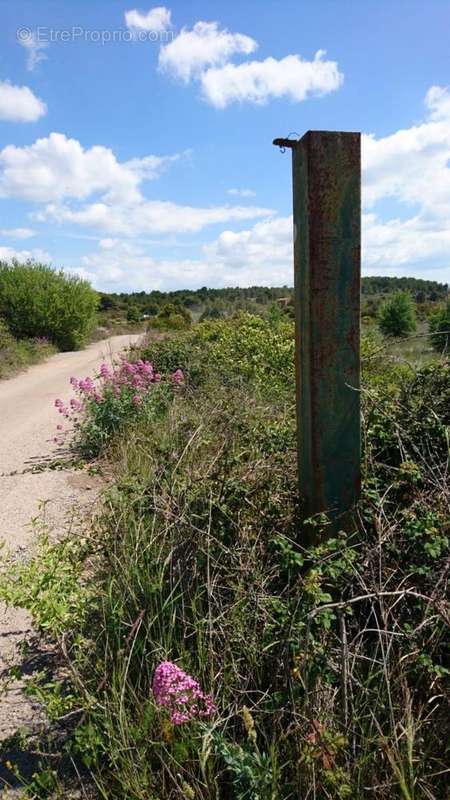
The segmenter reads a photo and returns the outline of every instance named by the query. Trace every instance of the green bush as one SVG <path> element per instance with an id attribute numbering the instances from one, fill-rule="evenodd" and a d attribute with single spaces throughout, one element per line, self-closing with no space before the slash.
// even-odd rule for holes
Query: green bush
<path id="1" fill-rule="evenodd" d="M 181 333 L 159 341 L 151 340 L 144 349 L 144 357 L 153 362 L 160 372 L 181 368 L 191 384 L 198 386 L 215 377 L 225 384 L 256 383 L 261 391 L 266 395 L 287 389 L 293 391 L 295 386 L 294 373 L 294 327 L 290 319 L 272 320 L 245 313 L 238 313 L 234 317 L 223 320 L 205 321 L 186 333 Z"/>
<path id="2" fill-rule="evenodd" d="M 180 331 L 189 329 L 192 323 L 192 318 L 190 312 L 183 306 L 179 304 L 168 303 L 162 307 L 161 311 L 149 322 L 149 327 L 161 331 Z"/>
<path id="3" fill-rule="evenodd" d="M 128 322 L 137 323 L 141 321 L 142 315 L 138 307 L 132 305 L 128 307 L 126 317 Z"/>
<path id="4" fill-rule="evenodd" d="M 430 319 L 429 327 L 431 335 L 431 341 L 433 348 L 439 352 L 447 351 L 448 352 L 450 348 L 450 301 L 448 301 L 445 307 L 433 315 Z"/>
<path id="5" fill-rule="evenodd" d="M 407 292 L 401 291 L 397 292 L 381 306 L 379 313 L 379 326 L 381 331 L 385 336 L 394 337 L 405 337 L 416 330 L 416 324 L 415 309 L 413 301 L 411 297 Z"/>
<path id="6" fill-rule="evenodd" d="M 12 334 L 18 338 L 45 337 L 62 350 L 77 349 L 84 344 L 95 323 L 98 295 L 87 282 L 75 276 L 71 276 L 42 264 L 0 262 L 0 314 L 5 320 Z"/>

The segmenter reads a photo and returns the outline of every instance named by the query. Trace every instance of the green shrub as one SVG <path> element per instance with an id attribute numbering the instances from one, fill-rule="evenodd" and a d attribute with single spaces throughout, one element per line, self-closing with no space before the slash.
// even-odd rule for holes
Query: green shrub
<path id="1" fill-rule="evenodd" d="M 378 317 L 380 330 L 385 336 L 394 337 L 405 337 L 416 330 L 415 308 L 412 298 L 407 292 L 400 291 L 397 292 L 381 306 Z"/>
<path id="2" fill-rule="evenodd" d="M 152 361 L 160 372 L 181 368 L 192 385 L 199 386 L 212 378 L 226 384 L 255 383 L 264 394 L 269 395 L 273 392 L 294 390 L 294 327 L 291 320 L 283 318 L 275 321 L 246 313 L 240 313 L 226 320 L 205 321 L 193 327 L 192 331 L 172 336 L 158 341 L 150 340 L 144 349 L 144 357 Z"/>
<path id="3" fill-rule="evenodd" d="M 176 331 L 187 330 L 192 325 L 192 318 L 190 312 L 183 306 L 179 304 L 168 303 L 162 307 L 161 311 L 149 322 L 149 327 L 156 330 L 163 331 Z"/>
<path id="4" fill-rule="evenodd" d="M 142 314 L 137 306 L 130 305 L 127 310 L 126 318 L 128 322 L 136 323 L 140 322 L 142 318 Z"/>
<path id="5" fill-rule="evenodd" d="M 57 271 L 45 265 L 28 263 L 24 264 L 0 262 L 0 314 L 6 321 L 13 335 L 18 338 L 45 337 L 63 350 L 77 349 L 84 344 L 94 325 L 98 300 L 98 295 L 87 282 L 77 277 L 68 275 L 61 271 Z"/>
<path id="6" fill-rule="evenodd" d="M 448 352 L 450 348 L 450 301 L 447 301 L 446 306 L 434 314 L 430 319 L 429 327 L 431 335 L 431 341 L 433 348 L 439 352 L 447 351 Z"/>

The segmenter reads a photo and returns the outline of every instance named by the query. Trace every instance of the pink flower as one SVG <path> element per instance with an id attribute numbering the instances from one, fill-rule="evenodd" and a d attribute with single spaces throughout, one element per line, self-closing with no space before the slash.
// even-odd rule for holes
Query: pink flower
<path id="1" fill-rule="evenodd" d="M 184 383 L 184 375 L 181 369 L 177 369 L 173 374 L 171 377 L 172 381 L 175 385 L 179 385 L 183 383 Z"/>
<path id="2" fill-rule="evenodd" d="M 141 405 L 142 405 L 142 397 L 136 394 L 136 395 L 133 396 L 132 400 L 133 404 L 137 407 Z"/>
<path id="3" fill-rule="evenodd" d="M 85 379 L 80 380 L 78 386 L 79 390 L 83 393 L 90 394 L 94 389 L 94 384 L 91 378 L 90 377 L 86 377 Z"/>
<path id="4" fill-rule="evenodd" d="M 152 690 L 157 705 L 166 708 L 169 712 L 172 723 L 178 725 L 198 717 L 208 717 L 216 710 L 212 697 L 202 691 L 197 681 L 173 663 L 168 661 L 163 661 L 157 667 L 154 674 Z"/>

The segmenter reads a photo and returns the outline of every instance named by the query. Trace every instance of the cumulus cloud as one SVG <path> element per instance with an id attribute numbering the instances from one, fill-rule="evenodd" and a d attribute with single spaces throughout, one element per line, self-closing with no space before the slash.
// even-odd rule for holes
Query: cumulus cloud
<path id="1" fill-rule="evenodd" d="M 365 205 L 369 208 L 382 198 L 390 197 L 428 212 L 434 217 L 438 215 L 448 216 L 450 212 L 450 169 L 448 165 L 450 157 L 450 90 L 439 87 L 432 87 L 427 94 L 425 100 L 429 113 L 424 122 L 406 129 L 401 129 L 388 136 L 377 138 L 373 135 L 364 135 L 362 147 L 364 178 L 364 195 Z"/>
<path id="2" fill-rule="evenodd" d="M 78 209 L 63 205 L 51 204 L 33 216 L 40 221 L 51 220 L 61 223 L 69 223 L 84 226 L 115 235 L 134 236 L 145 234 L 193 233 L 199 231 L 208 225 L 246 220 L 266 216 L 272 213 L 270 209 L 248 206 L 236 206 L 196 207 L 181 205 L 168 201 L 153 201 L 143 200 L 132 205 L 111 205 L 102 202 L 87 204 Z"/>
<path id="3" fill-rule="evenodd" d="M 251 229 L 238 233 L 224 230 L 215 241 L 202 249 L 201 258 L 182 259 L 152 258 L 141 244 L 119 239 L 105 239 L 100 241 L 98 250 L 83 258 L 80 274 L 92 281 L 95 287 L 101 290 L 120 291 L 125 287 L 129 292 L 154 289 L 167 290 L 183 287 L 196 288 L 202 285 L 213 287 L 259 284 L 264 285 L 292 284 L 292 220 L 288 217 L 264 221 L 255 224 Z"/>
<path id="4" fill-rule="evenodd" d="M 21 147 L 9 145 L 0 151 L 0 196 L 21 198 L 37 202 L 48 202 L 71 198 L 82 200 L 97 192 L 101 193 L 108 202 L 138 202 L 141 198 L 139 187 L 142 181 L 155 178 L 179 156 L 147 156 L 141 159 L 135 158 L 127 162 L 119 162 L 111 150 L 102 146 L 94 146 L 85 150 L 77 139 L 70 139 L 60 133 L 51 133 L 48 137 L 39 139 L 32 145 Z"/>
<path id="5" fill-rule="evenodd" d="M 49 263 L 51 260 L 49 253 L 44 250 L 38 248 L 29 250 L 17 250 L 8 246 L 2 246 L 0 243 L 0 261 L 5 261 L 9 262 L 15 259 L 21 262 L 26 262 L 30 260 L 41 263 Z"/>
<path id="6" fill-rule="evenodd" d="M 250 228 L 236 232 L 230 229 L 224 230 L 210 243 L 203 246 L 198 258 L 155 258 L 149 255 L 143 243 L 112 237 L 101 240 L 96 251 L 83 258 L 80 270 L 98 289 L 114 291 L 168 290 L 182 287 L 197 288 L 203 284 L 212 287 L 262 285 L 293 285 L 293 237 L 291 216 L 273 216 L 257 222 Z M 396 220 L 383 223 L 373 214 L 363 214 L 363 274 L 409 275 L 448 282 L 448 270 L 441 265 L 430 262 L 430 255 L 446 258 L 450 251 L 450 232 L 443 229 L 437 237 L 433 231 L 427 231 L 417 218 L 403 222 Z"/>
<path id="7" fill-rule="evenodd" d="M 432 86 L 428 91 L 425 98 L 425 105 L 429 108 L 430 114 L 430 119 L 435 120 L 450 119 L 450 93 L 448 87 Z"/>
<path id="8" fill-rule="evenodd" d="M 41 41 L 35 32 L 30 30 L 22 29 L 22 32 L 28 34 L 26 36 L 18 38 L 19 44 L 25 48 L 27 56 L 26 63 L 28 71 L 34 71 L 37 65 L 44 60 L 48 60 L 45 51 L 48 45 L 47 41 Z"/>
<path id="9" fill-rule="evenodd" d="M 231 59 L 238 54 L 248 56 L 258 48 L 257 42 L 246 34 L 232 33 L 219 27 L 217 22 L 198 21 L 191 29 L 184 28 L 172 41 L 160 49 L 159 68 L 186 83 L 195 80 L 199 80 L 204 100 L 221 110 L 233 102 L 250 102 L 262 105 L 273 98 L 286 97 L 295 102 L 304 101 L 309 95 L 322 95 L 337 89 L 342 83 L 343 77 L 336 62 L 325 59 L 325 51 L 319 50 L 312 61 L 305 60 L 298 55 L 289 55 L 279 60 L 269 57 L 262 61 L 245 61 L 239 64 L 232 63 Z"/>
<path id="10" fill-rule="evenodd" d="M 193 78 L 198 76 L 208 67 L 225 64 L 232 55 L 239 54 L 251 54 L 257 47 L 257 43 L 251 37 L 238 33 L 231 33 L 224 29 L 220 29 L 218 22 L 210 22 L 198 21 L 191 30 L 185 28 L 169 43 L 161 48 L 159 58 L 159 66 L 161 70 L 166 71 L 187 83 Z"/>
<path id="11" fill-rule="evenodd" d="M 423 122 L 380 138 L 366 134 L 362 141 L 363 187 L 363 203 L 366 212 L 363 216 L 364 263 L 368 268 L 393 274 L 393 270 L 408 269 L 418 275 L 448 282 L 450 273 L 450 233 L 448 222 L 450 214 L 450 92 L 448 88 L 432 86 L 424 97 L 427 114 Z M 382 204 L 386 197 L 397 202 L 399 211 L 398 218 L 386 219 L 382 212 Z"/>
<path id="12" fill-rule="evenodd" d="M 427 273 L 434 270 L 439 272 L 440 277 L 427 276 L 433 279 L 449 282 L 450 276 L 450 230 L 447 225 L 443 226 L 434 221 L 426 220 L 419 215 L 404 220 L 394 219 L 385 221 L 375 214 L 363 214 L 363 261 L 364 267 L 387 274 L 385 269 L 397 270 L 401 268 L 412 271 L 417 275 L 417 268 L 421 269 L 422 278 Z"/>
<path id="13" fill-rule="evenodd" d="M 110 149 L 99 145 L 84 149 L 78 140 L 68 138 L 62 133 L 52 133 L 46 138 L 39 139 L 32 145 L 20 147 L 8 145 L 0 153 L 0 197 L 12 197 L 43 204 L 42 208 L 33 214 L 33 218 L 42 221 L 49 220 L 83 226 L 109 234 L 131 236 L 147 233 L 196 232 L 208 225 L 257 218 L 272 213 L 270 209 L 248 206 L 191 207 L 167 201 L 148 201 L 141 192 L 142 182 L 157 178 L 168 165 L 178 159 L 181 155 L 161 156 L 149 155 L 120 163 Z"/>
<path id="14" fill-rule="evenodd" d="M 127 27 L 132 31 L 145 31 L 149 32 L 162 33 L 168 30 L 171 26 L 171 11 L 163 6 L 150 9 L 147 13 L 138 11 L 136 8 L 125 12 L 125 22 Z"/>
<path id="15" fill-rule="evenodd" d="M 234 102 L 251 102 L 257 104 L 265 104 L 271 99 L 285 97 L 294 102 L 300 102 L 312 95 L 321 96 L 339 88 L 343 81 L 343 74 L 339 71 L 337 62 L 324 59 L 325 51 L 318 51 L 312 61 L 303 60 L 299 55 L 289 55 L 279 60 L 270 57 L 262 61 L 245 62 L 238 65 L 229 63 L 219 68 L 211 68 L 202 73 L 200 78 L 203 95 L 208 102 L 217 108 L 222 109 Z"/>
<path id="16" fill-rule="evenodd" d="M 13 239 L 17 239 L 24 240 L 35 236 L 35 231 L 29 228 L 23 227 L 17 227 L 19 228 L 14 228 L 0 229 L 0 234 L 6 238 Z"/>
<path id="17" fill-rule="evenodd" d="M 16 86 L 7 81 L 0 81 L 0 119 L 3 120 L 17 122 L 33 122 L 37 120 L 45 114 L 47 110 L 46 104 L 40 99 L 36 97 L 29 87 L 23 86 Z"/>

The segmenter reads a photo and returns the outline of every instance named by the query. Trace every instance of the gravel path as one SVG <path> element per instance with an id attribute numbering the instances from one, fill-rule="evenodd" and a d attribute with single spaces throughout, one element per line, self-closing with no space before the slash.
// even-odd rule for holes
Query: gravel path
<path id="1" fill-rule="evenodd" d="M 53 440 L 59 419 L 53 404 L 57 396 L 67 400 L 71 394 L 69 380 L 72 375 L 80 377 L 92 376 L 102 361 L 109 360 L 123 349 L 138 340 L 139 336 L 121 335 L 91 345 L 82 351 L 61 353 L 9 380 L 0 382 L 0 541 L 5 541 L 8 551 L 18 558 L 24 558 L 32 549 L 36 533 L 29 521 L 43 512 L 46 520 L 55 536 L 64 531 L 74 515 L 78 515 L 95 500 L 99 479 L 69 468 L 54 470 L 45 467 L 58 457 L 58 447 Z M 17 644 L 24 639 L 32 640 L 33 634 L 28 614 L 20 609 L 6 609 L 0 603 L 0 742 L 21 727 L 42 722 L 39 708 L 24 696 L 21 682 L 10 683 L 6 692 L 1 690 L 10 667 L 20 662 Z M 29 471 L 39 463 L 40 471 Z"/>

